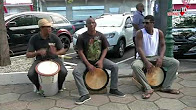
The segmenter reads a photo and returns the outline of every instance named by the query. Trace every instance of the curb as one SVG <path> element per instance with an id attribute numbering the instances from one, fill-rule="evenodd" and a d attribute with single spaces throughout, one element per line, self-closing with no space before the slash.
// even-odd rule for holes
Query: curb
<path id="1" fill-rule="evenodd" d="M 3 85 L 16 84 L 31 83 L 28 77 L 27 76 L 27 72 L 13 72 L 11 73 L 0 73 L 0 85 Z M 69 81 L 74 80 L 72 73 L 73 69 L 67 69 L 68 71 L 67 78 L 66 76 L 66 81 Z"/>

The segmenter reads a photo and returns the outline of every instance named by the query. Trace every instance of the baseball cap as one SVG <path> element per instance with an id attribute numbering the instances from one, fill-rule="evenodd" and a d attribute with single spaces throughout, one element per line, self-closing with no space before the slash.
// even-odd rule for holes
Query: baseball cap
<path id="1" fill-rule="evenodd" d="M 51 24 L 48 20 L 44 19 L 40 19 L 38 22 L 38 26 L 40 27 L 45 26 L 52 26 L 52 22 Z"/>

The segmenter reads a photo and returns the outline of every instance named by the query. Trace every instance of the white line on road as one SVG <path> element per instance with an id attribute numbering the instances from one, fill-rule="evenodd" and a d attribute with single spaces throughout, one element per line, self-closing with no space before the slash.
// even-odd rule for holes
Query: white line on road
<path id="1" fill-rule="evenodd" d="M 76 54 L 76 52 L 71 53 L 66 54 L 64 55 L 69 55 Z"/>
<path id="2" fill-rule="evenodd" d="M 76 66 L 77 64 L 69 62 L 62 62 L 65 64 Z"/>
<path id="3" fill-rule="evenodd" d="M 115 63 L 118 64 L 119 64 L 127 61 L 134 58 L 134 56 L 129 58 L 128 58 L 119 62 Z"/>

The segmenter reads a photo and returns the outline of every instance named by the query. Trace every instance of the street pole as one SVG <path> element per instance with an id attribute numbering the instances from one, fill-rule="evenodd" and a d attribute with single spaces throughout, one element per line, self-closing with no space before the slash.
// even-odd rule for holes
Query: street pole
<path id="1" fill-rule="evenodd" d="M 166 51 L 165 56 L 169 57 L 173 57 L 173 48 L 174 42 L 172 34 L 172 16 L 168 16 L 167 14 L 167 29 L 165 38 L 166 44 Z M 168 11 L 166 12 L 171 12 L 172 10 L 172 0 L 167 0 L 168 6 L 168 10 L 167 8 Z"/>

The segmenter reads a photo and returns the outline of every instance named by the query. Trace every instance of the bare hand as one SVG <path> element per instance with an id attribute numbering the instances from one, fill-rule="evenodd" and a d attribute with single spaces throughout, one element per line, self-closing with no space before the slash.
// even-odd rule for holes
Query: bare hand
<path id="1" fill-rule="evenodd" d="M 103 67 L 103 61 L 99 60 L 95 63 L 97 66 L 97 67 L 102 69 Z"/>
<path id="2" fill-rule="evenodd" d="M 156 61 L 156 67 L 161 67 L 162 65 L 162 63 L 163 59 L 159 57 Z"/>
<path id="3" fill-rule="evenodd" d="M 46 53 L 46 49 L 43 48 L 39 50 L 38 49 L 37 53 L 42 56 L 45 56 L 47 52 Z"/>
<path id="4" fill-rule="evenodd" d="M 146 64 L 146 68 L 148 73 L 151 73 L 152 71 L 152 69 L 154 66 L 152 63 L 148 61 Z"/>
<path id="5" fill-rule="evenodd" d="M 89 72 L 93 74 L 93 73 L 96 68 L 96 67 L 91 64 L 87 66 L 89 71 Z"/>

